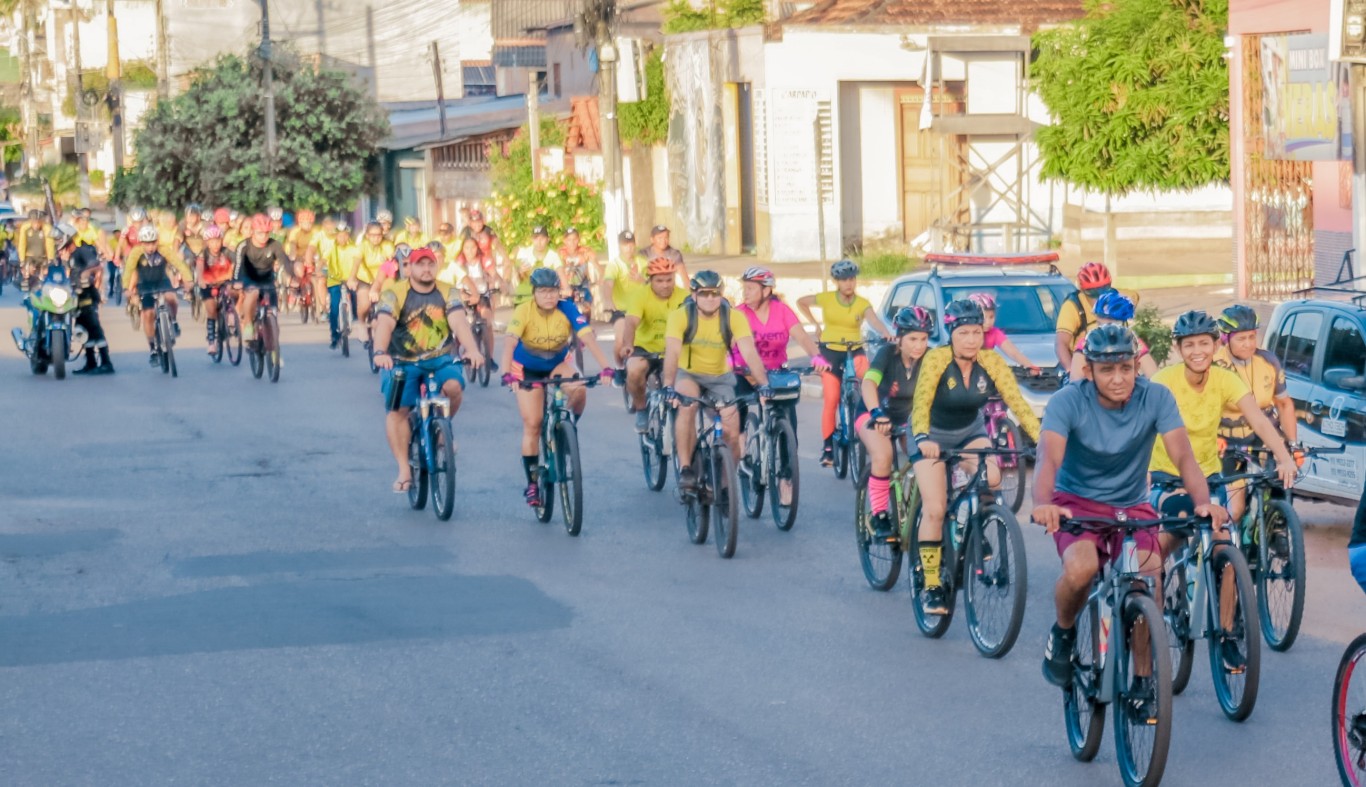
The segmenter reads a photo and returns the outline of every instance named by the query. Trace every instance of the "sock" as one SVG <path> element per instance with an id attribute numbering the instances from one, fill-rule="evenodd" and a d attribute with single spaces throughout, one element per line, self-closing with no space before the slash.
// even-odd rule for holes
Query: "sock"
<path id="1" fill-rule="evenodd" d="M 833 451 L 833 436 L 831 435 L 824 438 L 823 446 L 825 451 Z"/>
<path id="2" fill-rule="evenodd" d="M 869 500 L 872 512 L 876 514 L 886 512 L 889 506 L 890 488 L 889 477 L 882 477 L 870 474 L 868 486 Z"/>
<path id="3" fill-rule="evenodd" d="M 539 459 L 538 455 L 527 456 L 523 455 L 522 461 L 527 482 L 530 484 L 534 482 L 534 478 Z"/>
<path id="4" fill-rule="evenodd" d="M 154 339 L 148 339 L 149 352 L 155 352 L 156 350 L 155 343 Z"/>
<path id="5" fill-rule="evenodd" d="M 919 550 L 921 563 L 924 574 L 925 583 L 928 588 L 940 587 L 941 583 L 940 574 L 940 565 L 942 550 L 942 541 L 931 542 L 922 541 Z"/>
<path id="6" fill-rule="evenodd" d="M 217 326 L 215 317 L 206 319 L 207 335 L 207 340 L 212 343 L 216 338 L 216 330 Z"/>

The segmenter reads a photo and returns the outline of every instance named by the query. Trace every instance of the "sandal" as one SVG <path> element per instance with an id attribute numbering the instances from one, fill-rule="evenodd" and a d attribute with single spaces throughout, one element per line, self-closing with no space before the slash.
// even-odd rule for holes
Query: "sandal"
<path id="1" fill-rule="evenodd" d="M 411 479 L 407 480 L 399 480 L 394 483 L 392 487 L 392 492 L 395 494 L 402 494 L 406 493 L 411 489 L 412 483 Z"/>

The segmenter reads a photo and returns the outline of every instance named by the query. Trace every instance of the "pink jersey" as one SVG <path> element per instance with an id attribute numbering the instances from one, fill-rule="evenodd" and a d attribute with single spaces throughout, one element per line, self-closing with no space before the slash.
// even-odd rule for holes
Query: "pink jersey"
<path id="1" fill-rule="evenodd" d="M 984 336 L 983 349 L 995 349 L 1007 341 L 1007 335 L 998 327 L 993 326 L 992 328 L 984 332 Z"/>
<path id="2" fill-rule="evenodd" d="M 767 370 L 779 369 L 788 362 L 787 348 L 792 327 L 801 323 L 793 310 L 780 300 L 773 298 L 768 301 L 768 322 L 761 322 L 756 312 L 744 303 L 736 307 L 746 317 L 749 322 L 759 356 Z M 732 348 L 732 365 L 738 367 L 747 366 L 737 348 Z"/>

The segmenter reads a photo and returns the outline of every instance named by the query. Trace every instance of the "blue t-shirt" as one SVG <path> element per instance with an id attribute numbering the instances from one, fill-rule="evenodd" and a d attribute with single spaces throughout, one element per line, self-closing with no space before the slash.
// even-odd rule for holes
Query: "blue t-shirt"
<path id="1" fill-rule="evenodd" d="M 1154 442 L 1158 437 L 1184 425 L 1170 390 L 1140 377 L 1130 400 L 1121 408 L 1111 410 L 1101 405 L 1094 383 L 1086 380 L 1065 386 L 1049 400 L 1042 422 L 1042 431 L 1055 433 L 1067 439 L 1065 455 L 1056 480 L 1056 490 L 1119 508 L 1126 508 L 1143 503 L 1148 497 L 1147 473 Z"/>

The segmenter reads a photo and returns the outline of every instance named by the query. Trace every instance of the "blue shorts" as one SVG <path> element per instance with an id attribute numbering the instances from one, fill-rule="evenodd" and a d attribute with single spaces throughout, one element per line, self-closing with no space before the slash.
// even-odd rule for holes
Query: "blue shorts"
<path id="1" fill-rule="evenodd" d="M 457 381 L 463 390 L 466 386 L 464 375 L 464 364 L 458 363 L 451 355 L 443 355 L 439 357 L 413 363 L 396 363 L 395 369 L 401 368 L 405 370 L 404 388 L 399 405 L 404 408 L 411 408 L 417 406 L 421 383 L 425 380 L 427 372 L 433 372 L 438 388 L 444 388 L 445 383 L 452 380 Z M 386 403 L 393 376 L 393 370 L 384 370 L 381 376 L 381 393 Z"/>

